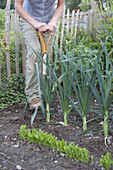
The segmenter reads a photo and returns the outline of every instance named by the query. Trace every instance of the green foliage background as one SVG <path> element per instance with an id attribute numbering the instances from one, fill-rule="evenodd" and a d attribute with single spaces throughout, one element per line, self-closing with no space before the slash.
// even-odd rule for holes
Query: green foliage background
<path id="1" fill-rule="evenodd" d="M 16 74 L 12 74 L 10 79 L 9 83 L 4 84 L 3 88 L 1 85 L 0 88 L 0 109 L 2 109 L 7 106 L 10 105 L 18 104 L 18 103 L 26 101 L 26 98 L 24 93 L 25 83 L 25 77 L 22 73 L 17 76 Z"/>
<path id="2" fill-rule="evenodd" d="M 1 9 L 5 9 L 5 8 L 7 1 L 8 0 L 0 0 L 0 7 Z M 11 9 L 14 9 L 14 6 L 15 0 L 11 0 Z"/>
<path id="3" fill-rule="evenodd" d="M 0 10 L 0 31 L 5 29 L 5 11 L 4 10 Z"/>
<path id="4" fill-rule="evenodd" d="M 66 7 L 67 6 L 70 10 L 71 11 L 74 9 L 80 9 L 82 11 L 86 11 L 90 9 L 91 9 L 91 3 L 93 2 L 97 2 L 95 1 L 99 2 L 99 0 L 65 0 Z M 101 0 L 102 6 L 103 4 L 103 8 L 104 10 L 107 5 L 107 0 Z"/>

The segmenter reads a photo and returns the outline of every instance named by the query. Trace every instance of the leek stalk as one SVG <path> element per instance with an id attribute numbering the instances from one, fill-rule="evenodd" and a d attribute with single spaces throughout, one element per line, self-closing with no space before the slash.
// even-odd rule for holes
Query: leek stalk
<path id="1" fill-rule="evenodd" d="M 83 116 L 83 130 L 87 130 L 87 127 L 86 116 Z"/>
<path id="2" fill-rule="evenodd" d="M 64 125 L 67 126 L 67 111 L 65 111 L 64 114 Z"/>
<path id="3" fill-rule="evenodd" d="M 49 103 L 46 103 L 47 116 L 47 122 L 50 122 L 50 118 L 49 107 Z"/>
<path id="4" fill-rule="evenodd" d="M 104 132 L 104 136 L 107 137 L 108 135 L 108 111 L 105 111 L 104 121 L 103 126 Z"/>

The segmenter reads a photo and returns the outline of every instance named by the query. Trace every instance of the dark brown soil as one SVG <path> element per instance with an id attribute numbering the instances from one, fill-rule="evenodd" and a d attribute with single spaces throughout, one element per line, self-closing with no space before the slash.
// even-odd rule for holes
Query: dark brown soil
<path id="1" fill-rule="evenodd" d="M 14 170 L 18 169 L 29 170 L 83 170 L 81 169 L 88 170 L 94 170 L 105 169 L 99 166 L 99 157 L 106 154 L 107 152 L 111 152 L 112 158 L 113 160 L 113 136 L 112 132 L 109 132 L 109 148 L 105 148 L 103 130 L 102 126 L 99 126 L 95 129 L 80 136 L 76 137 L 76 134 L 82 131 L 82 119 L 80 118 L 75 110 L 71 111 L 68 117 L 68 127 L 60 124 L 54 124 L 48 125 L 44 124 L 40 118 L 36 118 L 33 125 L 37 130 L 40 128 L 46 132 L 51 133 L 61 140 L 63 139 L 69 142 L 74 142 L 80 147 L 85 148 L 89 150 L 90 155 L 94 154 L 94 163 L 95 164 L 91 165 L 91 161 L 87 164 L 81 162 L 77 162 L 73 160 L 67 158 L 61 153 L 60 153 L 42 145 L 34 144 L 35 143 L 30 143 L 26 140 L 19 139 L 19 130 L 21 125 L 26 124 L 27 128 L 31 128 L 31 117 L 32 113 L 28 107 L 24 113 L 25 104 L 22 103 L 17 105 L 8 107 L 3 110 L 0 110 L 0 170 Z M 51 111 L 52 114 L 51 123 L 59 122 L 63 122 L 63 115 L 57 102 L 58 101 L 54 101 Z M 102 118 L 92 122 L 88 124 L 88 127 L 95 125 L 102 121 Z M 112 120 L 110 118 L 109 123 L 109 128 L 113 128 L 112 124 L 113 124 Z M 94 113 L 90 113 L 88 118 L 95 117 Z M 97 109 L 96 105 L 94 109 Z M 41 111 L 38 112 L 41 114 Z"/>

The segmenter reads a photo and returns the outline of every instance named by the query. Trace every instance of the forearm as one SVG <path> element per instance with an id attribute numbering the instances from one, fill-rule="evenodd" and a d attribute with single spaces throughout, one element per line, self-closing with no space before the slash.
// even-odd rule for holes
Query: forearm
<path id="1" fill-rule="evenodd" d="M 23 8 L 23 4 L 21 1 L 21 3 L 17 0 L 15 2 L 15 8 L 17 12 L 22 18 L 28 22 L 33 26 L 35 27 L 35 25 L 39 22 L 37 21 L 29 15 L 27 11 Z"/>

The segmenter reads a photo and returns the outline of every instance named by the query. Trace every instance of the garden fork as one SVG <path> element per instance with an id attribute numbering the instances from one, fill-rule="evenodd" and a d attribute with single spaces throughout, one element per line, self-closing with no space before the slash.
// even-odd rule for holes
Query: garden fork
<path id="1" fill-rule="evenodd" d="M 46 63 L 47 55 L 47 48 L 51 38 L 51 35 L 49 35 L 46 45 L 44 42 L 42 35 L 40 31 L 38 31 L 38 33 L 42 46 L 42 54 L 44 62 Z M 42 71 L 44 76 L 46 76 L 46 66 L 42 61 Z M 52 35 L 52 32 L 51 33 Z"/>
<path id="2" fill-rule="evenodd" d="M 45 45 L 42 35 L 40 31 L 38 31 L 38 33 L 42 46 L 42 53 L 43 59 L 46 63 L 47 53 L 47 48 L 51 38 L 51 36 L 53 33 L 54 32 L 49 32 L 51 33 L 47 41 L 46 45 Z M 42 61 L 42 71 L 44 76 L 46 76 L 46 66 Z M 59 79 L 59 83 L 61 84 L 62 83 L 62 79 L 63 78 Z M 57 83 L 55 83 L 55 87 L 57 87 Z M 54 92 L 55 88 L 54 89 L 53 87 L 52 92 Z"/>

